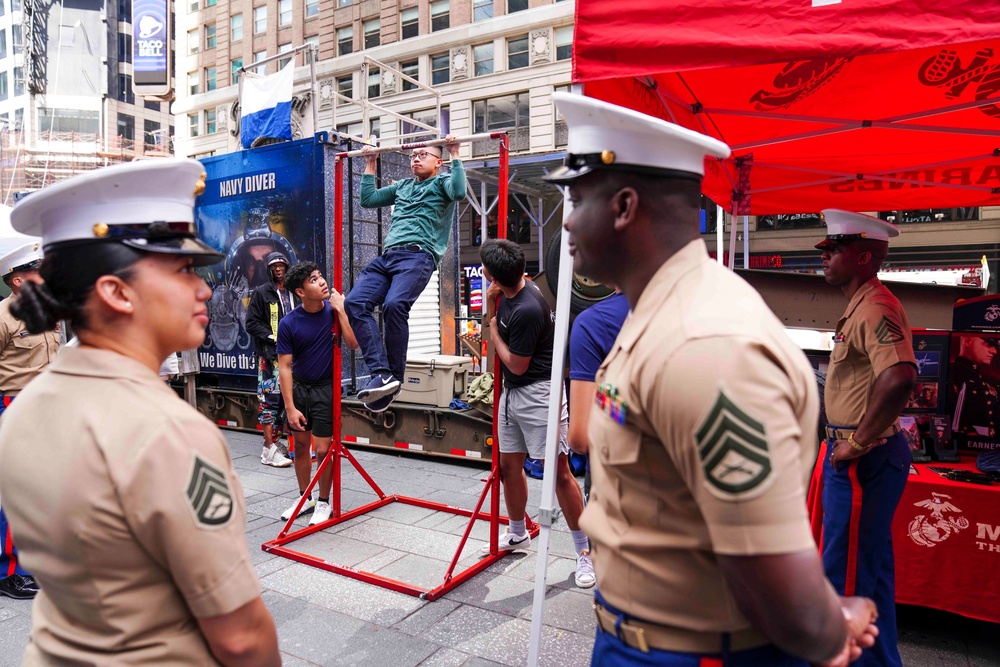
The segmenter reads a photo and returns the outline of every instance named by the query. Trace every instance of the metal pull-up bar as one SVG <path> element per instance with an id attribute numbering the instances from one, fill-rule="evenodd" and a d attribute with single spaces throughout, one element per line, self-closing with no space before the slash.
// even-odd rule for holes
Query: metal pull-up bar
<path id="1" fill-rule="evenodd" d="M 451 140 L 443 138 L 403 144 L 394 146 L 374 147 L 366 149 L 337 153 L 336 158 L 348 158 L 377 155 L 384 153 L 411 150 L 418 148 L 442 146 L 451 143 L 462 143 L 490 139 L 499 139 L 509 133 L 506 132 L 495 132 L 491 133 L 482 133 L 457 137 Z"/>

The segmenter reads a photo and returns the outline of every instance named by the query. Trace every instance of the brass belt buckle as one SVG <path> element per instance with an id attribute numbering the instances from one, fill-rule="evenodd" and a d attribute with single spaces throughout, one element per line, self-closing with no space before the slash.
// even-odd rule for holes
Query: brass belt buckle
<path id="1" fill-rule="evenodd" d="M 649 653 L 650 649 L 645 637 L 643 628 L 635 626 L 624 620 L 620 625 L 622 639 L 627 644 L 631 643 L 625 640 L 627 636 L 631 635 L 632 640 L 631 645 L 644 653 Z"/>

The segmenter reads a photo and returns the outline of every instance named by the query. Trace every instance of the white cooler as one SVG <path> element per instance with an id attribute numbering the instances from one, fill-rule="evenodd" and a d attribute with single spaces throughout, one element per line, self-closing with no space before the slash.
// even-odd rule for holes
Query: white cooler
<path id="1" fill-rule="evenodd" d="M 447 408 L 453 399 L 466 391 L 468 374 L 471 370 L 473 358 L 460 356 L 436 355 L 409 355 L 400 394 L 396 400 L 401 402 Z"/>

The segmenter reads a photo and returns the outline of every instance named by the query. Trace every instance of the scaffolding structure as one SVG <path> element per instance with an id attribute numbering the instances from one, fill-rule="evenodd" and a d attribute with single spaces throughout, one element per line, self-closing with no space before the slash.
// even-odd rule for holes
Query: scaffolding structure
<path id="1" fill-rule="evenodd" d="M 498 538 L 499 524 L 509 524 L 509 518 L 500 515 L 500 479 L 497 417 L 502 380 L 499 356 L 494 363 L 494 395 L 491 468 L 475 508 L 471 510 L 418 498 L 384 492 L 343 443 L 341 431 L 341 397 L 339 391 L 333 391 L 333 442 L 294 510 L 276 538 L 263 544 L 263 551 L 395 591 L 430 600 L 436 599 L 483 571 L 508 553 L 499 551 Z M 463 516 L 469 519 L 441 583 L 431 589 L 337 563 L 290 548 L 290 543 L 363 515 L 394 502 Z M 349 158 L 388 152 L 445 145 L 444 138 L 430 141 L 339 153 L 335 169 L 335 214 L 333 248 L 343 248 L 344 192 L 344 166 Z M 325 521 L 292 531 L 294 522 L 328 465 L 332 467 L 331 517 Z M 341 504 L 342 463 L 345 459 L 361 476 L 377 496 L 377 500 L 345 512 Z M 499 216 L 498 237 L 506 238 L 508 163 L 508 135 L 502 132 L 461 137 L 455 140 L 461 143 L 495 138 L 500 144 L 500 169 L 499 184 L 502 196 L 498 198 Z M 456 573 L 460 557 L 477 520 L 489 522 L 490 538 L 488 554 L 475 563 Z M 334 288 L 342 292 L 343 270 L 342 253 L 333 253 Z M 340 386 L 342 363 L 340 345 L 334 345 L 333 378 L 335 386 Z M 538 535 L 539 526 L 528 521 L 529 532 L 533 538 Z M 333 329 L 335 340 L 340 341 L 339 322 L 335 319 Z M 482 511 L 488 495 L 490 498 L 489 511 Z"/>

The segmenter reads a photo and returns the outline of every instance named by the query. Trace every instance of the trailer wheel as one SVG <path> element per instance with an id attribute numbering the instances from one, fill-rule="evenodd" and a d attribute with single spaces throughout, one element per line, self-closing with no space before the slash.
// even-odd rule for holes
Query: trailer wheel
<path id="1" fill-rule="evenodd" d="M 604 285 L 573 273 L 570 310 L 571 315 L 576 315 L 592 305 L 612 296 L 616 291 Z M 552 293 L 558 298 L 558 283 L 561 237 L 562 231 L 560 227 L 550 239 L 546 249 L 546 268 L 545 275 L 548 286 Z"/>

